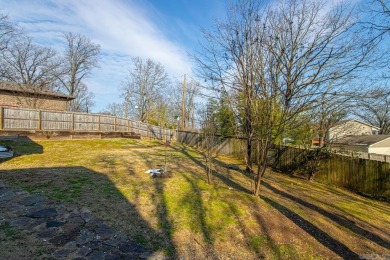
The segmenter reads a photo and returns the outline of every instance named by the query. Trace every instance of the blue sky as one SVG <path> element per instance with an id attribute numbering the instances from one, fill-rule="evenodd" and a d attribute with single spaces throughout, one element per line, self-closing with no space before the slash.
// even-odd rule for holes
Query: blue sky
<path id="1" fill-rule="evenodd" d="M 200 28 L 210 26 L 214 17 L 222 17 L 225 12 L 225 0 L 80 0 L 0 0 L 0 12 L 9 16 L 10 20 L 17 23 L 33 38 L 35 43 L 52 47 L 61 53 L 64 47 L 64 43 L 61 38 L 61 34 L 65 32 L 83 33 L 101 46 L 101 57 L 100 68 L 95 69 L 92 74 L 86 81 L 89 88 L 95 95 L 96 104 L 92 111 L 96 112 L 101 111 L 108 103 L 120 101 L 118 89 L 127 72 L 131 67 L 131 57 L 139 56 L 143 58 L 150 58 L 163 64 L 172 78 L 180 78 L 184 74 L 192 75 L 193 63 L 188 55 L 196 50 L 198 41 L 201 37 Z"/>

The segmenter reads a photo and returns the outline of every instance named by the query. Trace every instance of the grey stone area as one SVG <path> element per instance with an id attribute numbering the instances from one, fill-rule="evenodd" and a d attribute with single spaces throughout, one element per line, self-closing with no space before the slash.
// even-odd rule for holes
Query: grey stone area
<path id="1" fill-rule="evenodd" d="M 151 252 L 129 239 L 123 234 L 115 230 L 98 218 L 93 215 L 90 210 L 86 208 L 76 209 L 68 207 L 56 201 L 43 196 L 30 194 L 18 188 L 9 186 L 0 180 L 0 224 L 7 223 L 12 226 L 26 231 L 40 239 L 45 243 L 51 244 L 55 249 L 51 254 L 54 259 L 165 259 L 164 255 L 160 252 Z"/>

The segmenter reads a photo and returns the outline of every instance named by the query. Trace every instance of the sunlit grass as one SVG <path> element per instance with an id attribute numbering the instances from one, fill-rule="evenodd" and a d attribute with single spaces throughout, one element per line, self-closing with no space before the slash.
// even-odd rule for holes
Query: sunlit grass
<path id="1" fill-rule="evenodd" d="M 286 216 L 297 214 L 306 221 L 345 245 L 360 253 L 389 252 L 386 248 L 355 233 L 363 229 L 375 232 L 380 237 L 390 236 L 386 229 L 389 225 L 389 206 L 385 203 L 371 200 L 341 189 L 269 172 L 261 191 L 262 197 L 256 198 L 251 195 L 251 179 L 241 172 L 225 168 L 222 164 L 216 164 L 212 185 L 206 184 L 203 156 L 199 151 L 177 143 L 167 148 L 157 141 L 120 139 L 100 140 L 72 140 L 54 141 L 50 140 L 29 142 L 0 141 L 0 144 L 12 145 L 17 156 L 0 164 L 0 178 L 24 188 L 30 192 L 42 194 L 79 208 L 86 207 L 105 221 L 131 238 L 153 250 L 161 250 L 172 256 L 182 257 L 186 259 L 203 258 L 269 259 L 334 258 L 339 256 L 300 227 L 295 220 Z M 166 162 L 172 177 L 152 179 L 145 171 L 152 168 L 163 168 Z M 227 164 L 235 163 L 243 168 L 242 161 L 221 155 L 218 159 Z M 356 222 L 360 229 L 338 223 L 344 217 Z M 285 216 L 280 208 L 289 210 Z"/>

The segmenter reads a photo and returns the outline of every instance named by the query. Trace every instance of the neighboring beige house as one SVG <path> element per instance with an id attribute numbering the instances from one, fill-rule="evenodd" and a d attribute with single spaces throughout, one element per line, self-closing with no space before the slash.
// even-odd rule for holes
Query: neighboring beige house
<path id="1" fill-rule="evenodd" d="M 377 154 L 390 155 L 390 135 L 352 135 L 350 136 L 346 136 L 342 138 L 336 140 L 330 143 L 330 147 L 342 150 L 352 151 Z"/>
<path id="2" fill-rule="evenodd" d="M 56 110 L 65 111 L 69 109 L 69 102 L 75 98 L 70 96 L 60 93 L 56 93 L 49 90 L 44 89 L 36 90 L 24 84 L 20 84 L 9 82 L 0 82 L 0 106 L 7 106 L 40 109 Z"/>
<path id="3" fill-rule="evenodd" d="M 380 129 L 378 127 L 356 120 L 344 120 L 342 121 L 341 121 L 337 124 L 329 129 L 328 136 L 327 135 L 328 141 L 333 142 L 337 140 L 346 136 L 353 135 L 377 135 Z"/>

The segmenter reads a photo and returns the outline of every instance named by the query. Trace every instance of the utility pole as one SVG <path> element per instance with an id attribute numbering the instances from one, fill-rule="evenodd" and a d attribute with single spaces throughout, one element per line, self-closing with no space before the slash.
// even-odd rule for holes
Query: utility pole
<path id="1" fill-rule="evenodd" d="M 181 129 L 184 130 L 185 126 L 185 100 L 186 84 L 186 74 L 184 74 L 184 78 L 182 90 L 182 120 Z"/>

